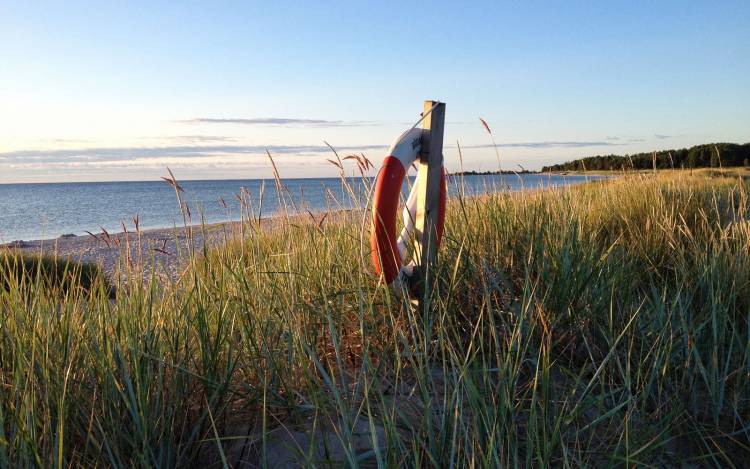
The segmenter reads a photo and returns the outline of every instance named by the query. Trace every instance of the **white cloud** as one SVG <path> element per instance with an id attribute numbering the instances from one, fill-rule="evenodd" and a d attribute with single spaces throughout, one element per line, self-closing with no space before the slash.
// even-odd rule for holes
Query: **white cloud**
<path id="1" fill-rule="evenodd" d="M 323 127 L 362 126 L 373 125 L 377 125 L 376 123 L 364 121 L 350 121 L 336 120 L 314 119 L 286 118 L 271 117 L 265 118 L 204 118 L 185 119 L 177 122 L 188 124 L 223 124 L 246 125 L 261 125 L 284 126 L 300 126 Z"/>

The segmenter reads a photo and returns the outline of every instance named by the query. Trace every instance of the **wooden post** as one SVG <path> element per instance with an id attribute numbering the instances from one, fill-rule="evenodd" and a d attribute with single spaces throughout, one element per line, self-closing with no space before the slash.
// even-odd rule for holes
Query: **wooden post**
<path id="1" fill-rule="evenodd" d="M 417 178 L 418 184 L 417 212 L 415 218 L 415 238 L 417 243 L 414 255 L 420 260 L 420 282 L 429 293 L 432 277 L 432 270 L 437 254 L 437 226 L 439 211 L 439 202 L 442 180 L 444 124 L 445 116 L 445 104 L 435 101 L 425 101 L 423 114 L 432 111 L 424 120 Z"/>

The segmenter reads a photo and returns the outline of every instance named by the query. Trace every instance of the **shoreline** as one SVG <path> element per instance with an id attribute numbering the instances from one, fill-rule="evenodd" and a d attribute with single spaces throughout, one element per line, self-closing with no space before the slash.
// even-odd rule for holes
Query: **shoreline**
<path id="1" fill-rule="evenodd" d="M 91 234 L 86 233 L 82 234 L 69 233 L 60 235 L 55 237 L 48 237 L 29 239 L 19 239 L 8 242 L 0 242 L 0 248 L 23 249 L 44 244 L 54 244 L 65 240 L 88 239 L 93 240 Z M 124 231 L 120 227 L 118 231 L 107 231 L 108 235 L 113 238 L 120 235 L 135 235 L 139 233 L 142 235 L 155 232 L 167 232 L 174 233 L 175 230 L 185 230 L 187 226 L 181 225 L 174 225 L 172 226 L 154 226 Z M 187 228 L 199 229 L 204 226 L 210 228 L 226 225 L 232 225 L 242 223 L 240 220 L 229 220 L 225 221 L 213 222 L 203 224 L 199 223 L 190 223 Z M 261 223 L 277 218 L 277 216 L 270 216 L 261 218 Z M 99 231 L 90 232 L 97 236 L 106 235 L 100 226 Z"/>
<path id="2" fill-rule="evenodd" d="M 173 194 L 156 197 L 165 185 L 157 181 L 143 181 L 148 190 L 127 186 L 134 183 L 118 181 L 110 183 L 126 187 L 115 192 L 116 197 L 109 197 L 97 202 L 89 209 L 91 191 L 87 189 L 68 199 L 60 190 L 44 192 L 42 198 L 27 212 L 15 209 L 0 215 L 0 245 L 15 245 L 20 248 L 29 243 L 85 236 L 88 230 L 95 232 L 105 229 L 112 233 L 123 231 L 122 220 L 127 224 L 127 230 L 131 228 L 134 214 L 141 214 L 143 229 L 171 229 L 182 224 L 182 220 L 175 207 Z M 550 182 L 545 175 L 535 173 L 513 175 L 503 174 L 501 180 L 499 175 L 452 175 L 448 178 L 452 194 L 457 194 L 460 183 L 465 178 L 467 193 L 482 193 L 486 191 L 516 191 L 543 186 L 576 184 L 582 182 L 584 175 L 574 175 L 569 182 L 562 176 L 554 176 Z M 230 223 L 239 219 L 241 208 L 227 196 L 228 207 L 220 193 L 233 194 L 232 180 L 219 180 L 216 185 L 185 187 L 189 194 L 185 200 L 193 208 L 204 210 L 206 222 L 211 224 Z M 291 188 L 295 201 L 317 213 L 323 214 L 329 209 L 339 208 L 335 202 L 332 207 L 326 190 L 332 190 L 335 198 L 341 200 L 348 199 L 348 195 L 340 193 L 342 189 L 337 185 L 325 182 L 326 178 L 303 178 L 292 181 L 322 181 L 323 193 L 318 186 L 296 186 Z M 264 198 L 267 202 L 258 206 L 269 207 L 262 214 L 262 218 L 272 218 L 283 214 L 284 208 L 276 203 L 278 198 L 273 189 L 266 189 Z M 122 199 L 143 192 L 151 195 L 147 197 L 132 199 L 136 202 L 121 203 Z M 253 200 L 260 201 L 260 188 L 254 186 L 249 189 Z M 13 202 L 15 192 L 2 193 Z M 188 180 L 185 184 L 207 182 L 200 180 Z M 37 197 L 34 193 L 20 192 L 27 197 Z M 78 183 L 54 183 L 63 186 Z M 197 217 L 193 217 L 196 223 L 201 220 Z M 113 209 L 101 209 L 102 205 Z M 303 194 L 313 193 L 306 198 Z M 21 201 L 14 206 L 22 206 Z M 55 199 L 46 199 L 54 195 Z M 244 180 L 237 179 L 237 184 Z"/>
<path id="3" fill-rule="evenodd" d="M 92 235 L 63 236 L 56 238 L 25 241 L 20 244 L 16 241 L 0 245 L 0 253 L 5 250 L 35 255 L 49 255 L 77 262 L 98 264 L 110 280 L 122 279 L 127 280 L 120 267 L 123 261 L 139 268 L 145 281 L 153 274 L 161 281 L 176 281 L 184 270 L 191 249 L 199 251 L 205 246 L 214 247 L 242 237 L 242 228 L 249 220 L 238 220 L 217 223 L 194 224 L 165 228 L 152 228 L 133 231 L 123 231 L 112 233 L 99 232 Z M 299 214 L 286 216 L 282 214 L 252 221 L 264 231 L 272 230 L 277 225 L 285 220 L 310 221 L 310 214 Z M 321 214 L 312 214 L 317 222 L 322 217 L 328 217 L 349 213 L 353 210 L 337 210 Z"/>
<path id="4" fill-rule="evenodd" d="M 109 279 L 114 280 L 121 276 L 120 266 L 123 260 L 141 268 L 144 279 L 148 279 L 153 273 L 162 280 L 177 280 L 184 269 L 190 247 L 198 251 L 205 246 L 213 247 L 241 237 L 242 232 L 241 227 L 247 220 L 230 221 L 180 226 L 149 228 L 131 231 L 106 232 L 102 231 L 84 235 L 62 235 L 58 237 L 32 240 L 20 240 L 0 244 L 0 251 L 11 250 L 27 254 L 51 255 L 77 262 L 99 264 Z M 300 221 L 309 221 L 310 215 L 316 219 L 359 211 L 355 209 L 341 209 L 332 211 L 286 215 L 282 213 L 276 215 L 264 217 L 254 221 L 265 231 L 286 219 L 294 219 Z M 509 191 L 510 194 L 522 194 L 531 192 L 561 190 L 593 182 L 589 181 L 578 184 Z M 468 198 L 481 197 L 486 194 L 467 195 Z"/>
<path id="5" fill-rule="evenodd" d="M 121 260 L 142 267 L 144 278 L 149 278 L 152 273 L 164 280 L 176 280 L 179 276 L 191 244 L 196 249 L 202 249 L 205 244 L 211 246 L 226 242 L 238 236 L 240 221 L 200 225 L 192 225 L 168 228 L 154 228 L 135 231 L 123 231 L 115 233 L 94 232 L 95 236 L 87 235 L 74 236 L 9 243 L 0 245 L 0 250 L 6 249 L 28 254 L 51 255 L 77 262 L 99 264 L 109 279 L 116 279 L 119 275 Z M 261 220 L 261 224 L 268 224 Z"/>

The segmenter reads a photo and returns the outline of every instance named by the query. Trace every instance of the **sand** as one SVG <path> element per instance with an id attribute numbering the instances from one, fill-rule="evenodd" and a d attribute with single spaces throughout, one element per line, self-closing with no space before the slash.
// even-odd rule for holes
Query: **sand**
<path id="1" fill-rule="evenodd" d="M 0 246 L 27 253 L 40 253 L 53 255 L 79 262 L 98 263 L 110 279 L 117 280 L 120 264 L 129 262 L 142 267 L 144 277 L 149 278 L 153 272 L 160 281 L 176 280 L 184 270 L 189 254 L 191 244 L 198 252 L 207 244 L 209 248 L 240 236 L 240 222 L 234 222 L 208 225 L 144 230 L 138 232 L 100 233 L 79 236 L 67 235 L 54 239 L 27 241 L 16 241 Z"/>
<path id="2" fill-rule="evenodd" d="M 55 239 L 24 241 L 16 241 L 6 244 L 0 244 L 0 249 L 7 248 L 26 253 L 53 255 L 73 261 L 98 264 L 114 284 L 129 280 L 121 273 L 127 270 L 119 267 L 129 264 L 138 266 L 143 277 L 148 280 L 153 273 L 160 282 L 177 280 L 184 271 L 190 257 L 191 246 L 199 256 L 204 246 L 215 247 L 234 239 L 242 239 L 243 222 L 235 221 L 222 223 L 141 230 L 137 232 L 127 232 L 109 233 L 98 232 L 91 235 L 64 235 Z M 314 219 L 315 223 L 356 213 L 358 218 L 361 212 L 354 210 L 336 210 L 323 214 L 304 214 L 263 218 L 253 226 L 267 232 L 278 228 L 280 224 L 291 221 L 295 223 L 309 223 Z M 245 221 L 244 228 L 246 234 L 251 229 Z"/>

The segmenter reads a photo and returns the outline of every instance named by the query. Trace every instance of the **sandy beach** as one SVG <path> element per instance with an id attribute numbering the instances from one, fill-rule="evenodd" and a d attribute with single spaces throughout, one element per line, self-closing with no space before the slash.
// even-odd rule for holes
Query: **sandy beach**
<path id="1" fill-rule="evenodd" d="M 204 246 L 215 247 L 234 239 L 243 238 L 243 223 L 245 237 L 249 229 L 248 222 L 231 221 L 222 223 L 202 224 L 111 233 L 101 231 L 84 235 L 64 235 L 57 238 L 25 241 L 21 240 L 0 245 L 0 249 L 11 249 L 26 253 L 52 255 L 78 262 L 98 264 L 109 278 L 116 283 L 120 274 L 126 269 L 119 268 L 128 264 L 137 266 L 145 279 L 149 279 L 152 274 L 161 282 L 177 280 L 184 271 L 185 266 L 190 257 L 190 248 L 200 254 Z M 323 220 L 339 219 L 347 214 L 356 213 L 351 210 L 337 210 L 317 215 L 303 214 L 263 218 L 258 222 L 250 222 L 266 232 L 275 229 L 282 223 L 292 221 L 299 224 L 312 222 L 311 215 L 317 223 Z M 127 281 L 126 277 L 119 280 Z"/>
<path id="2" fill-rule="evenodd" d="M 54 255 L 75 261 L 99 264 L 110 279 L 116 280 L 121 262 L 142 266 L 144 278 L 148 278 L 153 273 L 162 281 L 175 280 L 179 277 L 188 258 L 191 246 L 200 251 L 205 245 L 215 246 L 240 236 L 240 221 L 214 224 L 142 230 L 138 232 L 99 233 L 78 236 L 68 235 L 53 239 L 26 241 L 16 241 L 0 246 L 28 253 L 40 253 Z M 262 226 L 273 224 L 263 219 Z"/>

